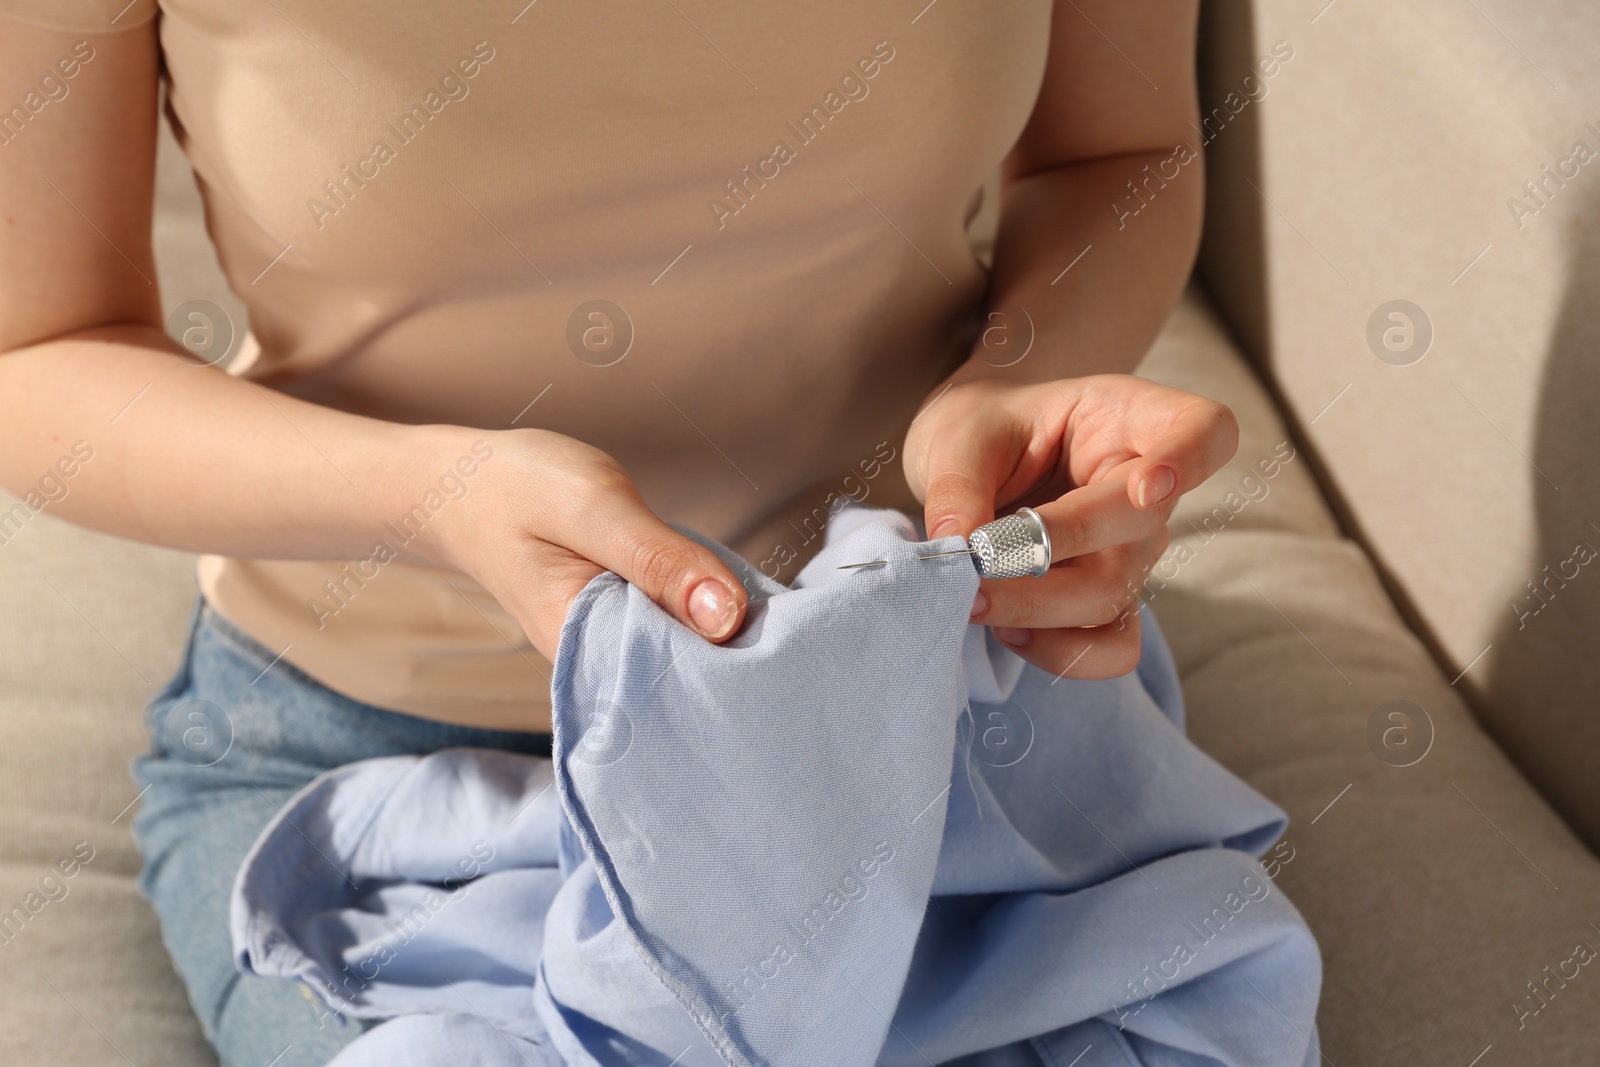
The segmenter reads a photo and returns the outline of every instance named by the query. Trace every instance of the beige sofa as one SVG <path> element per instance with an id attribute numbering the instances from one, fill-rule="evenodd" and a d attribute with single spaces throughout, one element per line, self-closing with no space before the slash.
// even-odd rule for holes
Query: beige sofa
<path id="1" fill-rule="evenodd" d="M 1522 7 L 1507 1 L 1237 0 L 1207 5 L 1202 48 L 1211 194 L 1201 276 L 1150 355 L 1144 373 L 1230 403 L 1244 428 L 1237 460 L 1183 502 L 1169 556 L 1145 590 L 1176 651 L 1196 741 L 1289 811 L 1291 858 L 1277 874 L 1324 946 L 1325 986 L 1320 1022 L 1329 1065 L 1600 1063 L 1600 968 L 1581 962 L 1580 944 L 1600 948 L 1600 782 L 1590 765 L 1600 754 L 1600 569 L 1571 562 L 1580 543 L 1599 545 L 1600 475 L 1582 462 L 1600 441 L 1594 414 L 1600 386 L 1600 163 L 1583 166 L 1536 201 L 1521 185 L 1571 157 L 1574 140 L 1600 148 L 1600 6 L 1577 0 Z M 43 514 L 0 544 L 0 712 L 9 743 L 0 747 L 0 910 L 25 915 L 0 930 L 0 1062 L 8 1064 L 214 1064 L 160 945 L 155 918 L 134 889 L 138 860 L 127 829 L 136 795 L 126 765 L 143 744 L 139 708 L 172 671 L 194 590 L 189 557 L 78 531 Z M 207 297 L 245 317 L 217 278 L 188 170 L 169 138 L 163 145 L 158 240 L 164 302 Z M 1434 336 L 1420 360 L 1419 322 L 1379 318 L 1374 346 L 1367 325 L 1381 305 L 1402 298 L 1423 309 Z M 1256 65 L 1280 40 L 1294 53 L 1267 78 Z"/>

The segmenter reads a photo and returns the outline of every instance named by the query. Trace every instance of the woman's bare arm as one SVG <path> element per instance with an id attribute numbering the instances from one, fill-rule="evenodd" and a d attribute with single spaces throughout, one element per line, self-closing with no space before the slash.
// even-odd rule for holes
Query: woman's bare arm
<path id="1" fill-rule="evenodd" d="M 568 604 L 589 578 L 607 568 L 638 584 L 667 609 L 711 638 L 727 637 L 743 617 L 743 589 L 719 560 L 650 515 L 625 472 L 609 456 L 569 438 L 537 430 L 490 432 L 462 426 L 408 426 L 357 416 L 286 396 L 190 360 L 163 332 L 150 242 L 159 48 L 153 25 L 110 35 L 63 34 L 0 18 L 0 100 L 18 99 L 81 40 L 94 51 L 64 99 L 48 104 L 0 152 L 0 485 L 23 497 L 57 470 L 79 441 L 94 453 L 90 463 L 74 463 L 69 492 L 49 505 L 52 514 L 89 527 L 174 548 L 260 558 L 351 559 L 369 555 L 386 522 L 407 512 L 483 440 L 494 453 L 468 499 L 430 524 L 401 559 L 463 570 L 485 584 L 519 620 L 542 652 L 551 657 Z"/>
<path id="2" fill-rule="evenodd" d="M 131 538 L 186 549 L 283 558 L 347 558 L 370 550 L 373 516 L 404 499 L 408 476 L 393 456 L 451 447 L 415 430 L 338 413 L 261 389 L 190 361 L 162 331 L 150 236 L 156 131 L 157 45 L 153 24 L 118 34 L 72 35 L 9 22 L 0 36 L 0 100 L 18 100 L 83 40 L 91 50 L 64 98 L 46 105 L 0 152 L 0 191 L 5 239 L 0 245 L 0 483 L 21 496 L 34 486 L 81 440 L 94 455 L 73 474 L 66 497 L 50 506 L 54 515 Z"/>
<path id="3" fill-rule="evenodd" d="M 957 382 L 990 377 L 1013 383 L 1132 371 L 1170 314 L 1190 273 L 1199 241 L 1204 203 L 1204 176 L 1194 66 L 1198 0 L 1056 0 L 1046 76 L 1029 123 L 1007 161 L 989 307 L 1025 307 L 1036 332 L 1032 352 L 1019 364 L 996 369 L 1009 355 L 980 349 L 953 377 Z M 1014 337 L 1018 323 L 1006 323 Z"/>
<path id="4" fill-rule="evenodd" d="M 1037 581 L 984 581 L 971 616 L 1039 668 L 1076 677 L 1111 677 L 1134 669 L 1142 651 L 1136 590 L 1169 543 L 1165 524 L 1176 500 L 1218 470 L 1238 445 L 1233 414 L 1215 402 L 1130 376 L 1170 314 L 1193 265 L 1202 222 L 1203 176 L 1194 76 L 1197 0 L 1056 0 L 1047 70 L 1033 114 L 1007 162 L 991 289 L 989 328 L 966 363 L 934 392 L 906 438 L 905 470 L 933 533 L 967 533 L 1005 507 L 1032 502 L 1049 528 L 1059 564 Z"/>

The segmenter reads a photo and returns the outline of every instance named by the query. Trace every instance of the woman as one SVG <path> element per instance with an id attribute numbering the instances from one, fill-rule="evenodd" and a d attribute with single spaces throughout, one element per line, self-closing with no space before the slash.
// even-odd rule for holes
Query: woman
<path id="1" fill-rule="evenodd" d="M 550 664 L 568 604 L 592 576 L 612 569 L 711 642 L 735 634 L 747 610 L 743 586 L 717 558 L 667 523 L 710 533 L 774 576 L 794 573 L 843 496 L 920 510 L 931 537 L 967 532 L 1010 506 L 1037 501 L 1064 563 L 1036 582 L 984 583 L 972 617 L 1041 669 L 1088 679 L 1127 673 L 1138 659 L 1137 581 L 1164 549 L 1170 507 L 1232 455 L 1237 430 L 1223 406 L 1129 377 L 1185 284 L 1201 227 L 1202 163 L 1192 142 L 1194 1 L 811 4 L 759 10 L 722 1 L 602 6 L 569 1 L 353 10 L 283 1 L 238 8 L 196 0 L 0 0 L 0 196 L 0 481 L 20 494 L 80 441 L 92 451 L 53 510 L 72 522 L 200 553 L 201 605 L 180 674 L 151 706 L 152 756 L 142 762 L 144 883 L 208 1036 L 228 1062 L 322 1063 L 349 1039 L 286 984 L 243 978 L 233 969 L 225 921 L 233 871 L 277 805 L 322 770 L 361 758 L 459 745 L 548 750 Z M 164 331 L 150 238 L 158 83 L 166 82 L 168 115 L 195 169 L 224 273 L 250 310 L 250 366 L 233 375 L 200 364 Z M 1004 185 L 992 273 L 973 256 L 965 231 L 986 175 L 1003 165 Z"/>

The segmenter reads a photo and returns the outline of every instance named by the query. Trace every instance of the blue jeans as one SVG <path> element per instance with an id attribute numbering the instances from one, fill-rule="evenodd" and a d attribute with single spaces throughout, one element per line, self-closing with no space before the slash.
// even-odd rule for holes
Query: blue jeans
<path id="1" fill-rule="evenodd" d="M 323 771 L 366 758 L 426 753 L 452 747 L 494 748 L 531 755 L 550 755 L 550 734 L 492 730 L 453 725 L 370 706 L 336 694 L 282 660 L 222 618 L 202 600 L 197 603 L 183 657 L 176 674 L 148 706 L 146 714 L 152 749 L 133 763 L 134 779 L 144 793 L 133 827 L 144 861 L 139 887 L 158 913 L 165 943 L 207 1037 L 228 1067 L 320 1067 L 362 1032 L 363 1023 L 333 1014 L 295 983 L 243 975 L 234 964 L 229 927 L 229 900 L 236 872 L 258 834 L 288 798 Z"/>

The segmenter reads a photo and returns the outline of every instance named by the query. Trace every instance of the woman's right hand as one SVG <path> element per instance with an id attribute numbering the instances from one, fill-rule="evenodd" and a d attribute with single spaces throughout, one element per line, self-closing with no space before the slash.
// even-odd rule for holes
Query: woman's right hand
<path id="1" fill-rule="evenodd" d="M 607 453 L 566 436 L 534 428 L 470 435 L 493 448 L 493 458 L 483 464 L 468 496 L 441 513 L 430 556 L 477 579 L 518 621 L 541 654 L 554 661 L 561 629 L 573 599 L 594 576 L 608 569 L 645 592 L 656 604 L 709 640 L 720 643 L 738 631 L 748 607 L 747 591 L 714 553 L 668 526 L 648 508 L 626 470 Z"/>

